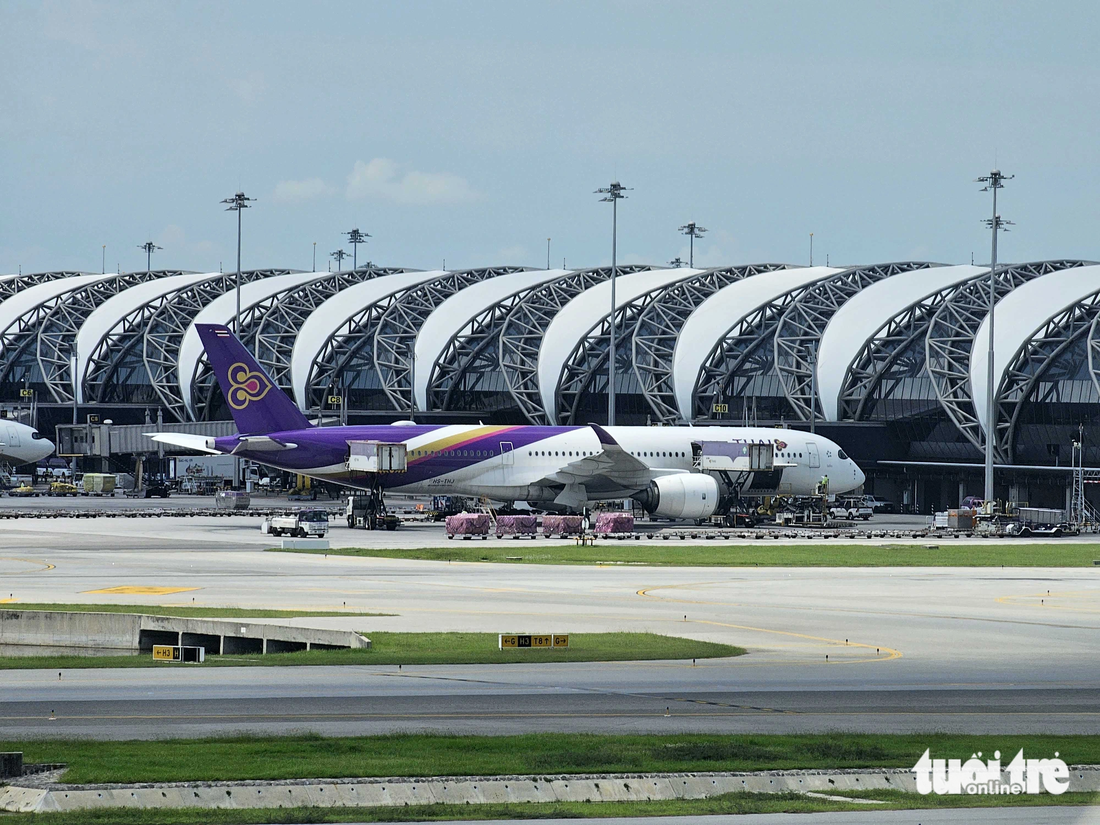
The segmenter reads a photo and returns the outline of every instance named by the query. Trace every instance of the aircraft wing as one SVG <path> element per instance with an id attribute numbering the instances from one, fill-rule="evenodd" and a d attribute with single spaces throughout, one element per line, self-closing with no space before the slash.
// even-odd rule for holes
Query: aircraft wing
<path id="1" fill-rule="evenodd" d="M 587 486 L 639 490 L 647 486 L 654 475 L 653 469 L 626 451 L 599 425 L 589 425 L 599 437 L 602 450 L 596 454 L 577 459 L 541 479 L 537 484 L 564 487 L 557 499 L 558 503 L 581 507 L 587 499 Z"/>

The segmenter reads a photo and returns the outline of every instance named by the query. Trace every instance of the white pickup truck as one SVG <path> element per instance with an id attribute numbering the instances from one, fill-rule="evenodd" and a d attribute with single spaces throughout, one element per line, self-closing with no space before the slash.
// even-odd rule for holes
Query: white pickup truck
<path id="1" fill-rule="evenodd" d="M 861 519 L 866 521 L 871 519 L 874 513 L 873 509 L 859 500 L 836 500 L 830 507 L 830 516 L 835 519 L 843 519 L 852 520 Z"/>
<path id="2" fill-rule="evenodd" d="M 278 536 L 286 535 L 303 538 L 311 536 L 320 537 L 327 535 L 329 524 L 329 514 L 323 510 L 304 509 L 297 512 L 272 517 L 266 524 L 267 530 L 271 535 Z"/>

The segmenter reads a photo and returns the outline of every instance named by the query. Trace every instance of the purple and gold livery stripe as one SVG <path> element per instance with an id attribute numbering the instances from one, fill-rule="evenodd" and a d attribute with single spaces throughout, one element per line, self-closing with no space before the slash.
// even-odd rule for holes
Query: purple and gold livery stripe
<path id="1" fill-rule="evenodd" d="M 459 449 L 484 439 L 503 439 L 506 434 L 522 429 L 522 426 L 482 426 L 446 437 L 423 443 L 409 448 L 412 455 L 409 459 L 409 465 L 430 459 L 433 453 Z"/>

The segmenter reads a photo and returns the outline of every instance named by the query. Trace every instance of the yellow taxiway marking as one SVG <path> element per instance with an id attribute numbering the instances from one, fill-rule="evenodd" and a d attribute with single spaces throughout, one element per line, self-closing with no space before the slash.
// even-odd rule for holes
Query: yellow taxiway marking
<path id="1" fill-rule="evenodd" d="M 183 592 L 195 591 L 201 589 L 197 587 L 166 587 L 131 585 L 94 590 L 82 592 L 89 594 L 109 594 L 142 595 L 165 595 Z"/>
<path id="2" fill-rule="evenodd" d="M 17 599 L 13 598 L 3 598 L 5 599 L 0 599 L 0 604 L 8 604 L 17 602 Z"/>
<path id="3" fill-rule="evenodd" d="M 835 660 L 830 664 L 845 664 L 887 661 L 902 658 L 902 653 L 895 649 L 883 646 L 815 636 L 788 631 L 740 625 L 708 620 L 692 619 L 693 623 L 785 636 L 823 643 L 833 647 L 850 648 L 875 649 L 876 655 L 872 658 Z M 665 588 L 638 589 L 637 595 L 645 597 L 660 598 L 651 595 L 651 591 Z M 676 603 L 700 603 L 691 600 L 661 599 L 664 601 Z M 685 587 L 691 585 L 679 585 L 670 587 Z"/>
<path id="4" fill-rule="evenodd" d="M 1012 595 L 995 598 L 996 603 L 1015 606 L 1026 606 L 1082 613 L 1100 613 L 1100 591 L 1069 591 L 1053 592 L 1048 591 L 1040 593 Z M 1092 603 L 1092 606 L 1078 606 L 1081 602 Z M 1070 604 L 1059 603 L 1059 601 L 1070 601 Z M 1072 604 L 1072 600 L 1079 600 L 1077 604 Z M 1034 603 L 1039 600 L 1039 604 Z"/>
<path id="5" fill-rule="evenodd" d="M 17 571 L 6 571 L 4 575 L 15 575 L 47 571 L 55 569 L 55 565 L 42 561 L 31 559 L 8 557 L 0 557 L 0 561 L 20 562 L 32 565 L 36 565 L 36 569 Z"/>

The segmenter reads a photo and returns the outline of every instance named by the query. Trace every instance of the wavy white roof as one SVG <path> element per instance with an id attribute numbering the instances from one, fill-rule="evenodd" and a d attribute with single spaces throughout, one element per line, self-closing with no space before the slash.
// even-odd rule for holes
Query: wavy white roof
<path id="1" fill-rule="evenodd" d="M 438 359 L 452 338 L 459 333 L 468 322 L 495 304 L 533 286 L 565 276 L 569 270 L 557 269 L 515 272 L 474 283 L 456 293 L 441 303 L 426 320 L 417 336 L 414 354 L 416 362 L 415 379 L 417 409 L 427 409 L 428 386 Z"/>
<path id="2" fill-rule="evenodd" d="M 727 285 L 708 298 L 693 311 L 678 335 L 673 357 L 673 384 L 678 407 L 683 420 L 691 421 L 693 412 L 692 395 L 704 362 L 716 344 L 734 327 L 755 310 L 789 291 L 844 270 L 818 266 L 760 273 Z"/>
<path id="3" fill-rule="evenodd" d="M 22 317 L 42 304 L 70 291 L 91 283 L 113 277 L 113 273 L 109 275 L 102 274 L 84 275 L 52 280 L 24 289 L 0 303 L 0 333 L 5 332 Z"/>
<path id="4" fill-rule="evenodd" d="M 198 365 L 203 353 L 203 346 L 195 325 L 201 323 L 230 324 L 236 312 L 236 291 L 232 290 L 217 297 L 198 313 L 184 334 L 180 347 L 177 364 L 177 374 L 182 398 L 189 412 L 194 414 L 192 403 L 192 385 Z M 255 280 L 241 285 L 241 315 L 249 308 L 280 292 L 294 288 L 317 278 L 324 277 L 326 273 L 294 273 Z"/>
<path id="5" fill-rule="evenodd" d="M 995 387 L 999 387 L 1005 371 L 1017 350 L 1045 325 L 1048 320 L 1063 310 L 1100 289 L 1100 266 L 1087 266 L 1052 272 L 1017 286 L 996 304 L 994 319 L 994 349 Z M 979 327 L 972 345 L 970 363 L 970 382 L 976 415 L 984 432 L 988 424 L 986 401 L 988 387 L 988 338 L 989 320 L 988 315 Z"/>
<path id="6" fill-rule="evenodd" d="M 539 386 L 544 409 L 551 422 L 557 422 L 556 389 L 563 368 L 571 352 L 581 339 L 611 312 L 611 283 L 609 279 L 589 288 L 566 303 L 548 325 L 540 347 L 538 365 Z M 616 309 L 620 308 L 636 298 L 673 282 L 685 279 L 704 270 L 684 268 L 646 270 L 628 274 L 620 274 L 616 279 Z"/>
<path id="7" fill-rule="evenodd" d="M 291 357 L 291 378 L 294 395 L 300 408 L 305 412 L 308 400 L 307 387 L 310 372 L 318 355 L 341 326 L 360 311 L 394 293 L 447 274 L 443 269 L 425 272 L 406 272 L 387 275 L 352 285 L 326 300 L 313 311 L 304 322 L 298 334 Z"/>
<path id="8" fill-rule="evenodd" d="M 825 420 L 837 420 L 838 397 L 851 362 L 876 331 L 891 318 L 910 305 L 951 285 L 968 279 L 989 269 L 970 265 L 923 268 L 899 273 L 867 286 L 843 304 L 834 314 L 821 337 L 817 360 L 817 388 Z"/>
<path id="9" fill-rule="evenodd" d="M 125 317 L 145 304 L 173 291 L 209 278 L 220 277 L 220 273 L 191 273 L 152 280 L 135 285 L 106 300 L 87 317 L 76 336 L 77 374 L 81 379 L 77 382 L 78 403 L 83 403 L 83 385 L 91 356 L 100 343 Z"/>

